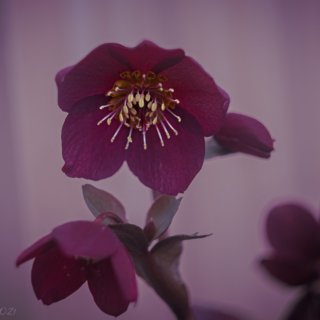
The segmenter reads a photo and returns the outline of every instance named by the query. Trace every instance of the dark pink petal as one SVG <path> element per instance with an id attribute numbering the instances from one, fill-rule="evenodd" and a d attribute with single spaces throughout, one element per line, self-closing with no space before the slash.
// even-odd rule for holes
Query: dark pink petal
<path id="1" fill-rule="evenodd" d="M 120 169 L 125 158 L 125 146 L 127 141 L 128 129 L 124 125 L 116 137 L 112 144 L 111 139 L 117 130 L 120 124 L 118 120 L 113 119 L 110 126 L 105 121 L 98 126 L 97 123 L 109 113 L 98 109 L 94 112 L 83 114 L 69 114 L 66 119 L 62 129 L 62 147 L 63 157 L 65 161 L 65 166 L 61 169 L 70 177 L 74 177 L 90 179 L 96 181 L 111 176 Z"/>
<path id="2" fill-rule="evenodd" d="M 285 258 L 279 255 L 275 255 L 270 258 L 261 260 L 261 264 L 271 275 L 287 285 L 294 286 L 305 284 L 316 277 L 316 272 L 314 266 L 314 261 L 310 260 L 297 259 L 291 258 Z"/>
<path id="3" fill-rule="evenodd" d="M 115 254 L 110 257 L 111 263 L 112 264 L 115 276 L 116 277 L 122 292 L 123 296 L 127 301 L 132 302 L 137 302 L 138 294 L 135 271 L 133 262 L 129 253 L 124 245 L 120 245 L 118 249 Z"/>
<path id="4" fill-rule="evenodd" d="M 128 67 L 116 60 L 111 56 L 109 51 L 111 44 L 103 44 L 98 47 L 89 53 L 87 56 L 74 66 L 63 69 L 56 76 L 56 81 L 58 88 L 58 104 L 63 111 L 70 112 L 73 106 L 82 99 L 91 96 L 101 94 L 106 94 L 112 87 L 115 81 L 119 80 L 121 73 L 128 70 Z"/>
<path id="5" fill-rule="evenodd" d="M 91 273 L 88 282 L 89 288 L 98 307 L 107 314 L 117 316 L 125 312 L 131 302 L 135 302 L 137 299 L 137 288 L 135 274 L 132 260 L 126 249 L 122 245 L 111 259 L 106 259 L 91 266 Z"/>
<path id="6" fill-rule="evenodd" d="M 67 297 L 80 288 L 85 281 L 87 280 L 88 276 L 87 261 L 81 259 L 69 258 L 65 257 L 61 252 L 58 246 L 37 256 L 34 261 L 32 269 L 32 284 L 37 298 L 42 301 L 45 305 L 49 305 L 53 303 L 61 300 Z"/>
<path id="7" fill-rule="evenodd" d="M 297 204 L 284 204 L 275 207 L 270 212 L 267 219 L 266 227 L 267 235 L 272 246 L 277 250 L 286 254 L 312 258 L 320 255 L 320 229 L 319 225 L 309 210 L 302 206 Z"/>
<path id="8" fill-rule="evenodd" d="M 26 249 L 19 255 L 16 261 L 16 266 L 18 266 L 27 261 L 34 258 L 42 252 L 52 248 L 55 244 L 51 233 L 42 238 Z"/>
<path id="9" fill-rule="evenodd" d="M 130 145 L 127 160 L 130 169 L 139 179 L 144 184 L 152 189 L 165 194 L 174 195 L 184 192 L 192 181 L 203 165 L 205 150 L 204 138 L 202 136 L 193 134 L 186 130 L 169 114 L 167 117 L 169 122 L 177 129 L 179 135 L 175 135 L 169 127 L 171 138 L 167 139 L 166 135 L 158 123 L 164 142 L 164 147 L 162 147 L 156 130 L 153 125 L 146 133 L 147 149 L 144 151 L 141 131 L 134 130 L 133 135 L 133 143 Z M 182 121 L 191 121 L 191 116 L 190 119 L 182 119 Z M 179 110 L 174 110 L 176 114 L 179 114 Z M 195 123 L 195 127 L 199 124 Z"/>
<path id="10" fill-rule="evenodd" d="M 222 125 L 230 102 L 229 96 L 221 89 L 217 86 L 212 78 L 199 64 L 189 57 L 185 57 L 182 61 L 173 67 L 162 72 L 163 75 L 168 78 L 168 81 L 164 82 L 162 86 L 174 89 L 174 99 L 178 99 L 181 103 L 177 105 L 184 109 L 194 116 L 201 126 L 204 136 L 211 136 L 217 133 Z"/>
<path id="11" fill-rule="evenodd" d="M 125 65 L 132 71 L 139 70 L 143 73 L 148 73 L 146 72 L 152 71 L 156 73 L 159 73 L 173 66 L 179 62 L 184 58 L 185 54 L 183 50 L 179 49 L 174 49 L 170 50 L 164 49 L 158 46 L 151 41 L 145 40 L 135 47 L 131 48 L 126 47 L 119 44 L 109 44 L 109 52 L 112 57 L 116 60 Z"/>
<path id="12" fill-rule="evenodd" d="M 234 152 L 241 152 L 254 155 L 259 157 L 266 158 L 270 158 L 270 152 L 274 150 L 273 145 L 273 140 L 270 135 L 270 134 L 264 125 L 255 119 L 244 115 L 233 113 L 228 113 L 221 128 L 214 138 L 224 147 Z"/>
<path id="13" fill-rule="evenodd" d="M 120 242 L 115 234 L 106 226 L 102 224 L 89 221 L 75 221 L 73 222 L 66 223 L 55 228 L 52 232 L 53 237 L 58 244 L 63 253 L 68 256 L 77 256 L 94 259 L 103 259 L 108 257 L 113 254 L 118 249 Z"/>

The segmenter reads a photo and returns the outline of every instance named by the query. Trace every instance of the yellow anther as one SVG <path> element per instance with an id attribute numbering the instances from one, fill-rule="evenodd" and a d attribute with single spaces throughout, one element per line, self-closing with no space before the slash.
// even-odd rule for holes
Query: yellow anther
<path id="1" fill-rule="evenodd" d="M 170 139 L 170 134 L 167 132 L 166 134 L 168 139 Z"/>
<path id="2" fill-rule="evenodd" d="M 101 121 L 99 121 L 98 124 L 99 125 L 103 122 Z"/>
<path id="3" fill-rule="evenodd" d="M 156 124 L 158 119 L 156 118 L 158 117 L 155 117 L 152 123 L 153 123 L 154 126 Z"/>
<path id="4" fill-rule="evenodd" d="M 153 112 L 156 111 L 157 107 L 157 103 L 155 101 L 152 105 L 151 109 Z"/>
<path id="5" fill-rule="evenodd" d="M 132 143 L 132 139 L 129 135 L 127 138 L 127 140 L 131 143 Z"/>
<path id="6" fill-rule="evenodd" d="M 126 115 L 129 111 L 127 105 L 124 105 L 123 108 L 124 113 L 126 113 Z"/>
<path id="7" fill-rule="evenodd" d="M 125 126 L 130 127 L 130 124 L 126 123 L 124 123 Z"/>
<path id="8" fill-rule="evenodd" d="M 130 93 L 128 97 L 128 101 L 131 103 L 133 101 L 133 97 L 134 98 L 132 93 Z"/>
<path id="9" fill-rule="evenodd" d="M 177 118 L 180 123 L 181 121 L 181 119 L 178 115 Z"/>
<path id="10" fill-rule="evenodd" d="M 132 108 L 133 105 L 132 104 L 130 101 L 128 101 L 127 106 L 130 108 Z"/>
<path id="11" fill-rule="evenodd" d="M 106 106 L 100 106 L 100 110 L 104 109 Z"/>
<path id="12" fill-rule="evenodd" d="M 112 144 L 114 140 L 114 136 L 111 140 L 111 142 Z"/>
<path id="13" fill-rule="evenodd" d="M 169 90 L 170 92 L 174 92 L 174 89 L 170 88 Z"/>
<path id="14" fill-rule="evenodd" d="M 175 129 L 174 132 L 177 136 L 178 134 L 178 133 Z"/>
<path id="15" fill-rule="evenodd" d="M 111 121 L 110 117 L 107 121 L 108 125 L 112 124 L 111 123 Z"/>
<path id="16" fill-rule="evenodd" d="M 180 102 L 177 98 L 175 101 L 178 105 Z"/>
<path id="17" fill-rule="evenodd" d="M 115 91 L 118 91 L 119 89 L 119 87 L 117 87 L 116 86 Z"/>
<path id="18" fill-rule="evenodd" d="M 164 142 L 162 141 L 161 140 L 161 145 L 164 146 Z"/>
<path id="19" fill-rule="evenodd" d="M 146 112 L 145 115 L 146 118 L 149 114 L 149 112 Z"/>
<path id="20" fill-rule="evenodd" d="M 151 96 L 149 95 L 151 94 L 147 94 L 145 98 L 147 100 L 145 101 L 150 101 Z"/>
<path id="21" fill-rule="evenodd" d="M 166 110 L 165 109 L 165 105 L 166 104 L 162 103 L 161 108 L 162 111 Z"/>
<path id="22" fill-rule="evenodd" d="M 120 113 L 119 118 L 120 122 L 123 122 L 124 119 L 122 113 Z"/>
<path id="23" fill-rule="evenodd" d="M 138 92 L 135 97 L 136 101 L 139 101 L 140 99 L 140 94 Z"/>
<path id="24" fill-rule="evenodd" d="M 110 90 L 107 94 L 107 96 L 110 96 L 111 95 L 111 91 Z"/>
<path id="25" fill-rule="evenodd" d="M 139 101 L 139 107 L 142 108 L 144 107 L 144 101 L 145 100 L 141 99 Z"/>
<path id="26" fill-rule="evenodd" d="M 147 106 L 149 109 L 151 108 L 152 104 L 152 102 L 149 102 Z"/>
<path id="27" fill-rule="evenodd" d="M 148 149 L 147 148 L 147 145 L 145 143 L 144 145 L 144 150 Z"/>
<path id="28" fill-rule="evenodd" d="M 134 115 L 138 114 L 137 113 L 136 109 L 132 108 L 133 109 L 130 109 L 132 114 Z"/>

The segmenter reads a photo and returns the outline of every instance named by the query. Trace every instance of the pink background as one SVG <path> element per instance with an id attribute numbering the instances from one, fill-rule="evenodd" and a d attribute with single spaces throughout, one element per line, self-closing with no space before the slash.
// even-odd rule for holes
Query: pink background
<path id="1" fill-rule="evenodd" d="M 92 219 L 82 197 L 81 186 L 86 180 L 68 178 L 60 171 L 62 164 L 60 133 L 66 115 L 57 107 L 57 93 L 54 78 L 57 71 L 76 62 L 101 43 L 112 42 L 133 46 L 144 39 L 149 39 L 166 48 L 182 48 L 202 65 L 231 97 L 230 110 L 247 114 L 262 121 L 276 140 L 276 150 L 269 161 L 243 155 L 232 156 L 206 162 L 202 170 L 186 192 L 179 211 L 171 227 L 171 233 L 214 233 L 210 238 L 186 242 L 181 262 L 181 273 L 189 287 L 193 302 L 210 301 L 228 308 L 239 310 L 258 320 L 277 319 L 289 300 L 296 296 L 296 291 L 287 289 L 268 279 L 257 267 L 256 261 L 267 248 L 262 230 L 267 208 L 278 199 L 298 198 L 317 208 L 319 200 L 320 180 L 319 110 L 320 92 L 320 2 L 316 0 L 263 0 L 214 0 L 210 1 L 168 0 L 155 1 L 43 0 L 0 0 L 0 7 L 0 109 L 0 178 L 0 246 L 1 258 L 0 307 L 17 308 L 15 319 L 110 319 L 95 306 L 86 284 L 77 292 L 63 301 L 48 307 L 37 301 L 30 283 L 31 261 L 16 270 L 13 263 L 20 251 L 61 223 L 79 219 Z M 150 201 L 149 190 L 138 182 L 125 164 L 112 178 L 92 184 L 112 193 L 124 203 L 131 222 L 142 226 Z M 144 282 L 139 281 L 140 301 L 119 319 L 174 319 L 169 309 Z"/>

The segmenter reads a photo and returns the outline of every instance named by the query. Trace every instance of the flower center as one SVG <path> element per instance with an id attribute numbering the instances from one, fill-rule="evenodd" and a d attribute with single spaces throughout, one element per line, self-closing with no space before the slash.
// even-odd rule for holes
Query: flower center
<path id="1" fill-rule="evenodd" d="M 164 145 L 160 129 L 160 124 L 169 140 L 170 136 L 167 126 L 177 135 L 178 133 L 166 117 L 166 113 L 170 113 L 180 122 L 181 118 L 173 113 L 172 109 L 175 109 L 175 105 L 179 100 L 174 100 L 172 94 L 174 90 L 163 87 L 161 83 L 167 81 L 167 78 L 162 75 L 149 72 L 145 75 L 138 71 L 131 72 L 127 71 L 119 76 L 124 80 L 119 80 L 115 82 L 113 88 L 105 95 L 112 97 L 108 104 L 100 107 L 100 109 L 108 108 L 109 112 L 103 119 L 98 122 L 99 126 L 105 119 L 109 125 L 114 118 L 120 122 L 119 126 L 111 140 L 112 143 L 119 132 L 124 125 L 130 129 L 125 149 L 128 149 L 130 143 L 132 143 L 132 133 L 133 129 L 137 129 L 142 132 L 144 149 L 147 149 L 147 143 L 146 134 L 149 128 L 153 125 L 156 129 L 162 146 Z"/>

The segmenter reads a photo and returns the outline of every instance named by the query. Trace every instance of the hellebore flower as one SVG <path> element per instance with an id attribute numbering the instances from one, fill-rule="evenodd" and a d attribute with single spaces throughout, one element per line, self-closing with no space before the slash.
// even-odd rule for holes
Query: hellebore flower
<path id="1" fill-rule="evenodd" d="M 275 207 L 270 212 L 267 219 L 266 228 L 268 238 L 270 243 L 274 249 L 273 253 L 268 257 L 261 260 L 261 265 L 274 277 L 284 283 L 291 286 L 306 285 L 310 285 L 315 280 L 319 279 L 320 273 L 319 262 L 320 264 L 320 226 L 308 209 L 301 205 L 295 204 L 284 204 Z"/>
<path id="2" fill-rule="evenodd" d="M 241 114 L 233 113 L 228 113 L 222 126 L 219 131 L 213 138 L 225 149 L 225 154 L 232 152 L 240 152 L 249 154 L 263 158 L 269 158 L 272 151 L 274 150 L 273 143 L 274 142 L 265 126 L 257 120 L 253 118 Z"/>
<path id="3" fill-rule="evenodd" d="M 173 195 L 185 191 L 203 165 L 205 150 L 204 136 L 212 136 L 218 132 L 223 122 L 229 103 L 229 97 L 202 68 L 198 63 L 188 56 L 180 49 L 169 50 L 163 49 L 149 41 L 143 41 L 137 47 L 129 48 L 113 43 L 103 44 L 95 49 L 76 65 L 61 70 L 56 77 L 58 89 L 58 104 L 62 110 L 69 113 L 62 128 L 62 151 L 65 162 L 63 169 L 67 176 L 97 180 L 109 177 L 119 170 L 125 160 L 133 173 L 145 185 L 161 193 Z"/>
<path id="4" fill-rule="evenodd" d="M 47 305 L 61 300 L 67 297 L 77 290 L 87 281 L 89 288 L 98 307 L 104 312 L 110 315 L 117 316 L 126 311 L 130 302 L 137 301 L 137 289 L 135 273 L 133 263 L 129 253 L 110 228 L 98 222 L 82 221 L 74 221 L 58 226 L 48 235 L 39 240 L 21 253 L 16 262 L 17 266 L 35 257 L 31 275 L 33 288 L 37 298 Z"/>

